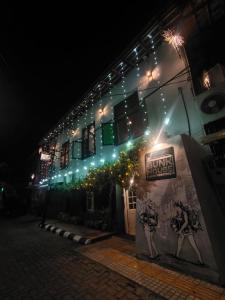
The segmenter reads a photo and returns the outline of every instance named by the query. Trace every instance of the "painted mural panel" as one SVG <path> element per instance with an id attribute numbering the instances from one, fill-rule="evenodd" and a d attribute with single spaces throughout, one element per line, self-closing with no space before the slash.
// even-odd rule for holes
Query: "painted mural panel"
<path id="1" fill-rule="evenodd" d="M 146 149 L 140 154 L 140 171 L 141 175 L 137 182 L 137 215 L 136 236 L 137 254 L 143 258 L 151 260 L 171 266 L 189 273 L 201 275 L 205 278 L 217 281 L 218 277 L 217 269 L 209 238 L 196 191 L 182 141 L 180 135 L 172 138 L 158 148 L 157 147 Z"/>

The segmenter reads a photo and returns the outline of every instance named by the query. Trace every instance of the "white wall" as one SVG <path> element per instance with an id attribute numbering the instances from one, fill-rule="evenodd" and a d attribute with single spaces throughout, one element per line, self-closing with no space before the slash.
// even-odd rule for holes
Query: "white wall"
<path id="1" fill-rule="evenodd" d="M 170 79 L 185 68 L 184 60 L 180 58 L 176 51 L 167 44 L 164 43 L 156 50 L 156 54 L 149 57 L 140 65 L 140 77 L 138 78 L 136 68 L 132 69 L 125 78 L 125 87 L 127 92 L 137 89 L 138 85 L 140 90 L 144 90 L 141 95 L 146 98 L 146 104 L 148 115 L 148 121 L 151 132 L 151 137 L 157 137 L 159 132 L 162 128 L 165 117 L 170 119 L 168 124 L 163 126 L 163 130 L 167 135 L 172 136 L 183 133 L 188 133 L 187 119 L 181 97 L 178 91 L 178 87 L 182 87 L 184 98 L 188 109 L 188 113 L 190 121 L 192 135 L 196 138 L 203 135 L 202 126 L 198 116 L 198 112 L 194 102 L 191 90 L 191 82 L 187 80 L 189 73 L 173 81 L 150 96 L 147 96 L 149 93 Z M 96 155 L 83 160 L 72 159 L 70 150 L 70 163 L 68 168 L 64 170 L 60 170 L 59 152 L 55 162 L 56 171 L 54 175 L 62 174 L 62 176 L 70 171 L 74 173 L 73 177 L 78 178 L 84 177 L 87 172 L 84 167 L 90 168 L 92 162 L 97 166 L 102 165 L 99 159 L 103 159 L 107 162 L 113 161 L 112 153 L 119 153 L 120 149 L 126 147 L 126 145 L 116 146 L 101 146 L 101 132 L 100 128 L 101 122 L 110 121 L 113 117 L 113 107 L 124 99 L 124 96 L 119 94 L 123 94 L 123 90 L 120 83 L 113 87 L 112 92 L 112 101 L 109 94 L 105 95 L 90 109 L 79 120 L 80 125 L 78 129 L 75 119 L 73 128 L 78 130 L 76 136 L 72 136 L 71 130 L 66 130 L 58 137 L 57 144 L 58 151 L 60 151 L 62 144 L 69 139 L 72 147 L 72 141 L 81 137 L 82 129 L 94 121 L 96 126 Z M 148 82 L 146 75 L 147 70 L 153 70 L 154 80 Z M 100 107 L 104 108 L 104 114 L 100 116 L 99 109 Z M 72 179 L 72 175 L 66 175 L 67 183 Z M 61 181 L 63 177 L 58 177 L 53 180 L 54 182 Z M 156 67 L 154 56 L 157 57 L 158 64 Z M 159 77 L 155 78 L 157 73 L 159 73 Z M 154 71 L 157 66 L 158 72 Z M 165 99 L 164 103 L 161 98 Z M 166 115 L 163 114 L 166 110 Z"/>

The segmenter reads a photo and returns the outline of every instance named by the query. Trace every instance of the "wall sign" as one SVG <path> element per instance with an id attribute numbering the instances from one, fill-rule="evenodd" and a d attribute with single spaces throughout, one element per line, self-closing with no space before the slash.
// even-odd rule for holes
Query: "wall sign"
<path id="1" fill-rule="evenodd" d="M 145 164 L 146 180 L 150 181 L 154 180 L 158 180 L 171 178 L 175 178 L 176 176 L 176 170 L 175 161 L 174 150 L 173 146 L 168 148 L 157 151 L 152 152 L 145 155 Z"/>

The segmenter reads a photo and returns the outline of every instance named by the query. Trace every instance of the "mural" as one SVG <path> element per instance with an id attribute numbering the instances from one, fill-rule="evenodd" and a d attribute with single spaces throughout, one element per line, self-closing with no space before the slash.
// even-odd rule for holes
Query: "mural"
<path id="1" fill-rule="evenodd" d="M 178 258 L 180 257 L 180 253 L 182 249 L 184 240 L 187 239 L 197 256 L 199 264 L 203 265 L 203 261 L 199 250 L 197 246 L 193 235 L 193 231 L 196 232 L 199 230 L 202 230 L 201 224 L 199 220 L 199 218 L 198 211 L 197 213 L 194 209 L 190 209 L 187 205 L 186 207 L 181 201 L 179 202 L 175 202 L 174 206 L 176 207 L 176 214 L 171 220 L 171 228 L 174 230 L 177 235 L 178 240 L 177 242 L 177 246 L 176 257 Z"/>
<path id="2" fill-rule="evenodd" d="M 142 206 L 140 210 L 139 209 L 138 220 L 143 226 L 143 228 L 148 246 L 150 259 L 151 258 L 155 258 L 159 256 L 159 255 L 155 242 L 154 237 L 158 223 L 158 214 L 154 208 L 153 206 L 153 202 L 148 197 L 149 193 L 145 193 L 145 194 L 142 200 Z"/>
<path id="3" fill-rule="evenodd" d="M 160 145 L 161 149 L 153 148 L 145 148 L 140 154 L 140 175 L 136 181 L 137 204 L 136 242 L 137 254 L 146 259 L 155 260 L 160 263 L 164 263 L 173 267 L 197 274 L 203 275 L 204 279 L 208 278 L 218 281 L 218 270 L 208 233 L 202 213 L 200 204 L 193 179 L 189 163 L 187 159 L 181 136 L 176 136 L 167 141 L 167 143 Z"/>

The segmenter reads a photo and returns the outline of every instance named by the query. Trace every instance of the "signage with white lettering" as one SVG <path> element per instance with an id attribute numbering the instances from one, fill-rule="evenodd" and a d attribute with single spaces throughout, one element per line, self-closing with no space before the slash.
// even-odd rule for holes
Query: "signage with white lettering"
<path id="1" fill-rule="evenodd" d="M 157 180 L 171 178 L 175 178 L 176 176 L 176 170 L 175 161 L 174 150 L 173 146 L 168 148 L 164 149 L 146 154 L 145 158 L 146 180 L 150 181 L 153 180 Z"/>

